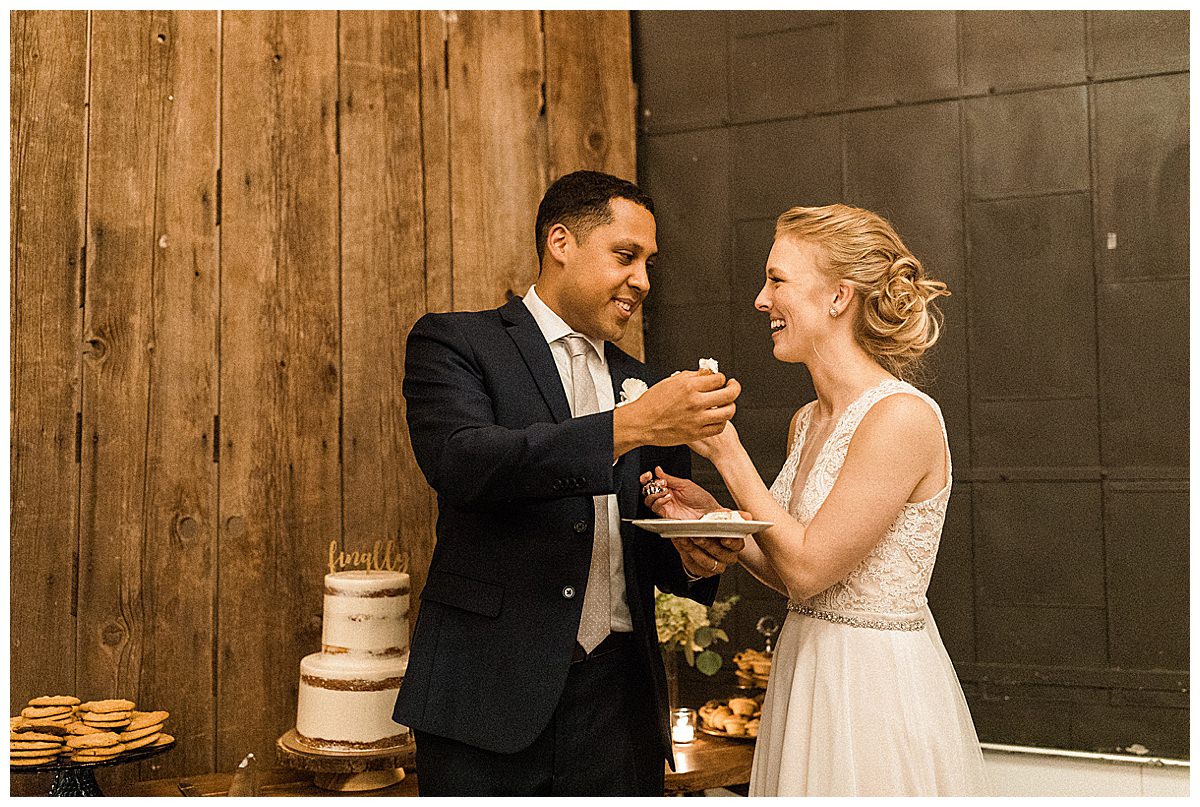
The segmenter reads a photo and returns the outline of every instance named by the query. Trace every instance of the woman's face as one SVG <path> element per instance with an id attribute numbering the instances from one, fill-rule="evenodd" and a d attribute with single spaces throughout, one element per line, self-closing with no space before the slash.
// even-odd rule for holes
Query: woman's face
<path id="1" fill-rule="evenodd" d="M 755 301 L 755 308 L 769 315 L 774 358 L 787 362 L 807 362 L 828 333 L 832 320 L 828 312 L 836 294 L 836 284 L 825 277 L 818 268 L 820 248 L 810 243 L 784 237 L 775 241 L 766 264 L 766 281 Z"/>

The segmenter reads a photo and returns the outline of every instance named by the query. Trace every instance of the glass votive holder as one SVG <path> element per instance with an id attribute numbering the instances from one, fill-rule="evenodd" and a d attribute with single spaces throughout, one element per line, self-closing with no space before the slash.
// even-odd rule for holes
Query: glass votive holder
<path id="1" fill-rule="evenodd" d="M 697 725 L 697 712 L 690 708 L 671 709 L 671 733 L 672 741 L 677 744 L 688 744 L 695 740 Z"/>

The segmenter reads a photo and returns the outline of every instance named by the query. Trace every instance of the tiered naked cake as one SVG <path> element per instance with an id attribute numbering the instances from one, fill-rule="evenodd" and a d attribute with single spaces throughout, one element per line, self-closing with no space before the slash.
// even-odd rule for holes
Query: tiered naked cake
<path id="1" fill-rule="evenodd" d="M 404 745 L 409 741 L 409 728 L 394 722 L 391 717 L 396 697 L 408 665 L 408 612 L 410 600 L 410 577 L 407 573 L 384 571 L 346 571 L 325 575 L 325 584 L 322 650 L 301 660 L 296 732 L 301 743 L 319 751 L 350 751 L 383 750 Z"/>

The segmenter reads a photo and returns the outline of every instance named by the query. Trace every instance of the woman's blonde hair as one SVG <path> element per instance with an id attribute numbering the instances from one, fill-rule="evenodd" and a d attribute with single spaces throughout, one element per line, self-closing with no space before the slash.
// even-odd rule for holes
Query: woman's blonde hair
<path id="1" fill-rule="evenodd" d="M 861 313 L 855 325 L 856 338 L 865 350 L 896 377 L 910 382 L 919 376 L 921 357 L 939 338 L 943 314 L 933 302 L 937 297 L 951 295 L 944 283 L 926 276 L 923 266 L 904 244 L 892 226 L 881 216 L 866 210 L 840 204 L 817 207 L 793 207 L 777 219 L 775 239 L 786 237 L 815 245 L 822 253 L 817 265 L 831 280 L 848 282 L 862 299 Z"/>

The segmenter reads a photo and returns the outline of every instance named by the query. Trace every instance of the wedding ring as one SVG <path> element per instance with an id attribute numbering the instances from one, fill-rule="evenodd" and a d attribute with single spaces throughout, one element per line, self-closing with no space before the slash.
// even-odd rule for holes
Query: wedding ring
<path id="1" fill-rule="evenodd" d="M 715 573 L 717 570 L 719 566 L 719 561 L 715 559 L 712 567 L 710 571 Z"/>

